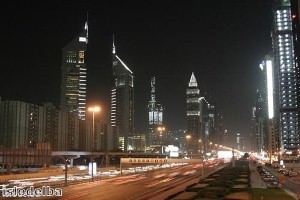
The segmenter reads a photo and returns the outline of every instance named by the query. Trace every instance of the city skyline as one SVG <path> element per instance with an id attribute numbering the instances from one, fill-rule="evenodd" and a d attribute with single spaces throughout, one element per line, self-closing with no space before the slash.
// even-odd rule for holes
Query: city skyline
<path id="1" fill-rule="evenodd" d="M 97 7 L 90 2 L 70 5 L 66 2 L 57 2 L 40 5 L 29 2 L 15 2 L 8 3 L 2 19 L 9 25 L 8 40 L 4 40 L 4 59 L 3 66 L 7 66 L 1 76 L 0 96 L 4 99 L 25 101 L 31 103 L 39 103 L 47 100 L 59 106 L 60 82 L 61 49 L 70 41 L 83 31 L 87 10 L 89 10 L 89 44 L 87 48 L 88 69 L 87 100 L 89 105 L 96 102 L 103 107 L 102 117 L 109 123 L 110 115 L 110 89 L 113 82 L 112 77 L 111 53 L 112 35 L 115 34 L 115 42 L 120 56 L 135 74 L 135 98 L 136 132 L 147 131 L 147 106 L 150 96 L 150 77 L 156 76 L 158 80 L 158 90 L 157 97 L 165 108 L 165 121 L 168 130 L 175 130 L 181 128 L 186 129 L 185 102 L 185 91 L 190 74 L 194 71 L 198 81 L 200 91 L 214 96 L 220 113 L 224 115 L 226 127 L 233 136 L 237 131 L 246 136 L 250 133 L 251 115 L 251 108 L 255 102 L 256 79 L 259 72 L 259 64 L 263 56 L 271 51 L 271 40 L 270 35 L 272 22 L 271 1 L 248 1 L 244 2 L 234 1 L 221 1 L 217 3 L 199 3 L 195 2 L 173 4 L 153 2 L 145 5 L 121 2 L 105 3 L 101 8 Z M 233 15 L 227 15 L 230 10 Z"/>

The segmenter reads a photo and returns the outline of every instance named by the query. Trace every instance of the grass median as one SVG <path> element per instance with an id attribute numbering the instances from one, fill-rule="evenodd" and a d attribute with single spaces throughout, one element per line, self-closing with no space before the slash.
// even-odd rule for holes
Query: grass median
<path id="1" fill-rule="evenodd" d="M 279 189 L 270 189 L 256 188 L 252 188 L 250 191 L 250 192 L 252 196 L 252 200 L 284 200 L 296 200 L 293 197 L 288 194 L 283 190 Z"/>

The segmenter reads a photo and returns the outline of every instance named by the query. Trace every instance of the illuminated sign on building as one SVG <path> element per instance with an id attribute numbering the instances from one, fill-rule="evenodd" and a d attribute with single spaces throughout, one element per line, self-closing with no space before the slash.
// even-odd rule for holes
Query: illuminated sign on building
<path id="1" fill-rule="evenodd" d="M 175 159 L 157 158 L 121 158 L 121 163 L 133 163 L 148 164 L 152 163 L 156 164 L 169 163 L 198 163 L 202 162 L 202 159 Z"/>

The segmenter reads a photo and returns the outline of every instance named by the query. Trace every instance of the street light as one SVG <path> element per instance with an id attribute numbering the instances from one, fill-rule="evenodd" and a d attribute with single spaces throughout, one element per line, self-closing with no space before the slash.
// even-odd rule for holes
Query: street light
<path id="1" fill-rule="evenodd" d="M 93 172 L 94 168 L 93 170 L 94 161 L 93 157 L 94 147 L 94 143 L 95 127 L 95 112 L 100 112 L 100 108 L 99 106 L 95 106 L 93 107 L 89 107 L 88 110 L 90 112 L 92 112 L 92 147 L 91 145 L 92 151 L 92 160 L 91 158 L 92 162 L 92 182 L 93 180 L 93 174 L 94 174 Z"/>
<path id="2" fill-rule="evenodd" d="M 200 153 L 200 157 L 202 157 L 202 171 L 201 169 L 202 175 L 202 179 L 204 179 L 204 157 L 202 149 L 203 148 L 202 141 L 200 138 L 199 141 L 200 149 L 199 147 L 200 151 L 199 149 Z"/>
<path id="3" fill-rule="evenodd" d="M 188 146 L 188 141 L 191 137 L 191 135 L 186 135 L 187 143 L 186 147 L 187 149 L 187 155 L 188 153 L 188 148 L 189 144 Z"/>
<path id="4" fill-rule="evenodd" d="M 202 153 L 202 140 L 200 139 L 198 140 L 199 144 L 199 152 Z"/>

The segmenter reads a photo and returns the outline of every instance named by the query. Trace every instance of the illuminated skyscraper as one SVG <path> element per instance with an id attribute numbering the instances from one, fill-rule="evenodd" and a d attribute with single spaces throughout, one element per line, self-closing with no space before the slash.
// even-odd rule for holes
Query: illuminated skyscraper
<path id="1" fill-rule="evenodd" d="M 62 49 L 62 55 L 61 78 L 61 109 L 69 111 L 78 113 L 79 119 L 85 119 L 86 101 L 86 83 L 87 79 L 86 75 L 87 71 L 86 62 L 86 52 L 88 40 L 88 27 L 86 22 L 85 27 L 83 32 L 69 43 Z"/>
<path id="2" fill-rule="evenodd" d="M 113 66 L 114 85 L 111 91 L 111 122 L 113 137 L 113 144 L 114 148 L 118 148 L 126 151 L 135 149 L 133 144 L 134 124 L 134 78 L 133 73 L 117 55 L 116 52 L 114 42 L 113 43 L 113 59 L 113 63 L 112 68 Z"/>
<path id="3" fill-rule="evenodd" d="M 192 74 L 188 86 L 186 93 L 187 113 L 187 142 L 186 140 L 187 145 L 187 149 L 189 152 L 189 150 L 195 153 L 197 152 L 199 144 L 198 143 L 201 138 L 203 143 L 204 143 L 204 138 L 201 137 L 201 112 L 200 112 L 202 107 L 200 95 L 200 90 L 198 89 L 198 85 L 193 72 Z"/>
<path id="4" fill-rule="evenodd" d="M 278 103 L 280 123 L 280 138 L 281 146 L 280 150 L 283 152 L 296 152 L 299 148 L 299 93 L 299 57 L 298 59 L 299 51 L 299 44 L 297 38 L 299 39 L 299 23 L 298 0 L 274 0 L 273 26 L 272 35 L 275 66 L 275 70 L 277 78 L 277 85 L 279 94 L 278 97 Z"/>
<path id="5" fill-rule="evenodd" d="M 278 98 L 274 98 L 279 95 L 274 83 L 275 83 L 274 63 L 272 57 L 268 56 L 264 56 L 266 57 L 260 65 L 261 74 L 259 87 L 257 91 L 257 98 L 256 107 L 254 115 L 256 124 L 257 146 L 258 148 L 257 150 L 264 155 L 266 154 L 270 159 L 274 156 L 280 147 L 279 126 L 279 119 L 278 114 L 279 112 L 277 104 L 278 104 Z"/>
<path id="6" fill-rule="evenodd" d="M 160 140 L 158 131 L 158 127 L 163 125 L 163 107 L 156 101 L 155 94 L 155 77 L 152 77 L 151 80 L 151 100 L 150 100 L 148 105 L 149 113 L 149 135 L 147 139 L 148 140 L 147 143 L 149 145 L 158 145 L 163 140 Z"/>

